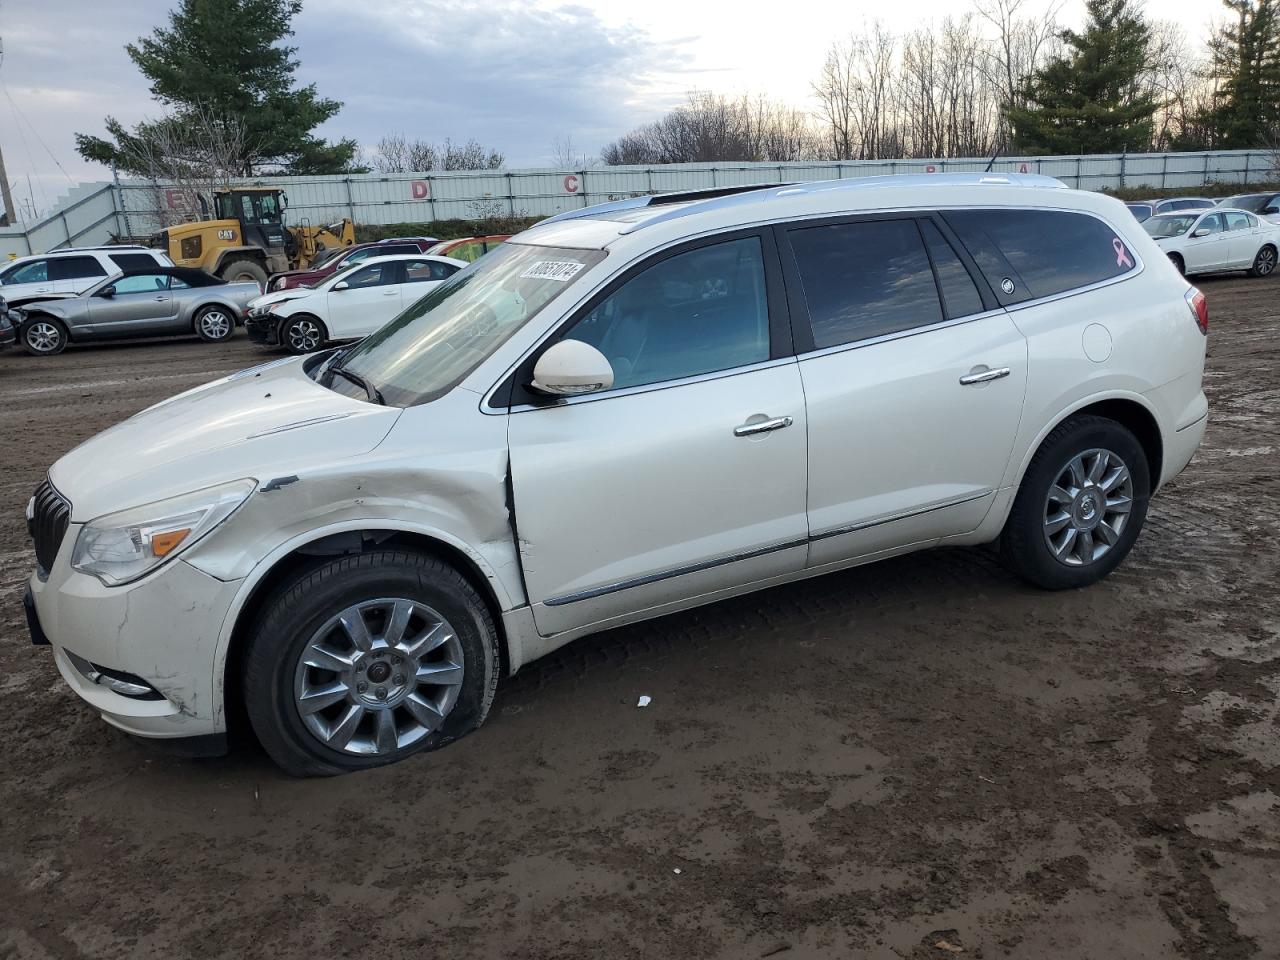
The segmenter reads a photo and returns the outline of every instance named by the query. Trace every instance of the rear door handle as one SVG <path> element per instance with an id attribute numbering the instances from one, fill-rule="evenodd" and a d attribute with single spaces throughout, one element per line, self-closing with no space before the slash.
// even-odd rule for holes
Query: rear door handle
<path id="1" fill-rule="evenodd" d="M 743 424 L 734 428 L 733 434 L 738 437 L 744 437 L 776 430 L 793 425 L 793 418 L 789 416 L 784 416 L 753 423 Z"/>
<path id="2" fill-rule="evenodd" d="M 153 299 L 157 302 L 166 302 L 170 298 L 163 296 L 157 296 Z"/>
<path id="3" fill-rule="evenodd" d="M 1011 369 L 1007 367 L 1003 368 L 989 369 L 983 371 L 973 372 L 960 378 L 958 382 L 962 385 L 970 385 L 983 383 L 1007 377 L 1011 374 Z"/>

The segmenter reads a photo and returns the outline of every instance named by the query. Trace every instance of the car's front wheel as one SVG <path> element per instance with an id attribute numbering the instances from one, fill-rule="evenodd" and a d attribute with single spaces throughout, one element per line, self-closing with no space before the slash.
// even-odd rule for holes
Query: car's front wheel
<path id="1" fill-rule="evenodd" d="M 303 314 L 288 319 L 283 323 L 280 340 L 283 345 L 292 353 L 299 355 L 315 351 L 324 345 L 328 338 L 328 333 L 323 323 L 317 318 Z"/>
<path id="2" fill-rule="evenodd" d="M 194 319 L 194 325 L 195 331 L 200 338 L 207 342 L 220 342 L 230 339 L 234 332 L 235 324 L 234 318 L 229 311 L 220 306 L 210 306 L 201 310 Z"/>
<path id="3" fill-rule="evenodd" d="M 1275 271 L 1277 263 L 1277 249 L 1267 244 L 1261 248 L 1255 258 L 1249 272 L 1251 276 L 1260 278 L 1268 276 Z"/>
<path id="4" fill-rule="evenodd" d="M 484 720 L 494 696 L 500 663 L 497 631 L 484 601 L 457 571 L 433 557 L 414 551 L 387 549 L 329 560 L 284 583 L 267 603 L 252 631 L 242 665 L 246 712 L 263 747 L 285 771 L 296 776 L 333 775 L 396 762 L 416 752 L 438 748 L 474 730 Z"/>
<path id="5" fill-rule="evenodd" d="M 50 356 L 59 354 L 66 348 L 68 341 L 67 329 L 61 322 L 50 317 L 37 315 L 23 325 L 20 335 L 24 350 L 34 356 Z"/>
<path id="6" fill-rule="evenodd" d="M 1147 456 L 1134 434 L 1115 420 L 1083 414 L 1067 420 L 1049 434 L 1029 464 L 1001 537 L 1001 552 L 1008 568 L 1024 579 L 1048 590 L 1088 586 L 1106 576 L 1123 560 L 1135 542 L 1145 519 L 1151 484 Z"/>

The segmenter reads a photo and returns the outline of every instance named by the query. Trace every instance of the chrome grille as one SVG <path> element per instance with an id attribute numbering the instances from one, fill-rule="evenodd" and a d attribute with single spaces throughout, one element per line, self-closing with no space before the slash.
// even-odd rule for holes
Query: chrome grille
<path id="1" fill-rule="evenodd" d="M 39 569 L 47 573 L 51 568 L 69 525 L 71 514 L 71 503 L 55 489 L 47 478 L 35 491 L 31 515 L 28 520 L 28 528 L 33 541 Z"/>

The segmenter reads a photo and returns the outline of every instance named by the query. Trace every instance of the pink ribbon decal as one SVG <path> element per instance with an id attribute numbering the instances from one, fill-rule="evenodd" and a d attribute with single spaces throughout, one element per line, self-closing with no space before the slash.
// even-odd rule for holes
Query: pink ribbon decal
<path id="1" fill-rule="evenodd" d="M 1112 243 L 1113 249 L 1116 255 L 1116 262 L 1118 267 L 1132 268 L 1135 264 L 1130 257 L 1124 244 L 1119 238 L 1113 238 Z"/>

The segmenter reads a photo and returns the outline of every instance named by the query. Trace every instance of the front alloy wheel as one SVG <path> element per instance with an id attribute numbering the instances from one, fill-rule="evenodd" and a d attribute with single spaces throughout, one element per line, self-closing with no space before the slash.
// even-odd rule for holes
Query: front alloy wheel
<path id="1" fill-rule="evenodd" d="M 50 356 L 62 352 L 66 345 L 66 337 L 62 328 L 56 321 L 37 319 L 24 326 L 23 337 L 24 345 L 29 353 L 40 356 Z"/>
<path id="2" fill-rule="evenodd" d="M 438 729 L 455 705 L 464 675 L 464 660 L 459 639 L 447 619 L 430 607 L 409 598 L 379 598 L 351 605 L 320 626 L 302 652 L 294 677 L 294 704 L 307 730 L 328 748 L 356 756 L 387 755 L 414 744 Z"/>
<path id="3" fill-rule="evenodd" d="M 286 347 L 295 354 L 302 354 L 312 352 L 320 348 L 324 344 L 325 336 L 319 324 L 308 317 L 300 317 L 290 320 L 286 325 L 283 340 Z"/>
<path id="4" fill-rule="evenodd" d="M 201 313 L 197 321 L 197 332 L 201 339 L 210 342 L 218 342 L 228 339 L 234 331 L 234 322 L 226 312 L 219 308 L 209 308 Z"/>

